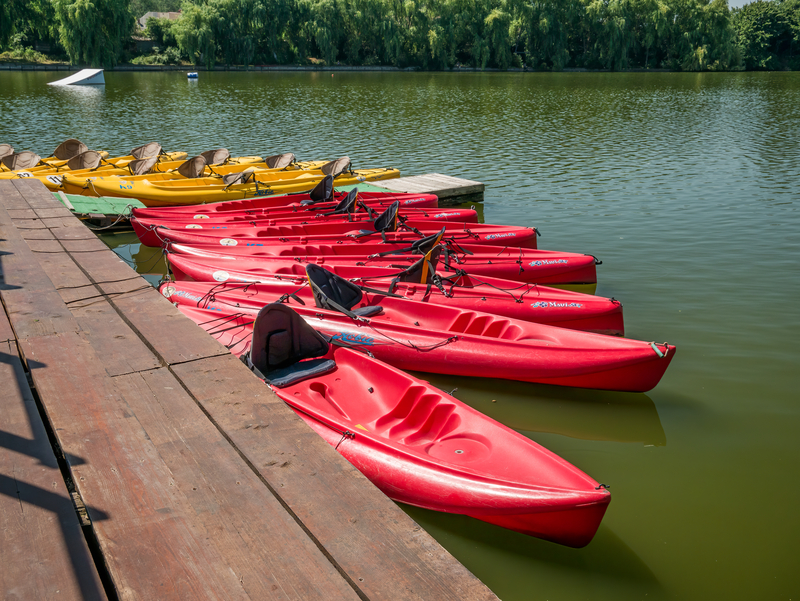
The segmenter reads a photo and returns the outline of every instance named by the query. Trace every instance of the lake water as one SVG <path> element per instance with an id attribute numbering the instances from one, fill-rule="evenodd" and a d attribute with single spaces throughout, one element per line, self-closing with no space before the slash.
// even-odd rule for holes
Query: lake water
<path id="1" fill-rule="evenodd" d="M 223 145 L 235 155 L 293 153 L 303 159 L 329 159 L 348 153 L 356 167 L 396 166 L 406 175 L 439 172 L 486 183 L 485 221 L 540 227 L 540 248 L 590 253 L 602 259 L 597 294 L 622 300 L 628 337 L 676 343 L 679 352 L 659 386 L 646 395 L 586 391 L 477 379 L 434 377 L 430 380 L 472 405 L 551 449 L 611 488 L 612 502 L 595 540 L 583 550 L 567 549 L 465 518 L 406 508 L 411 515 L 504 600 L 797 599 L 800 593 L 797 543 L 800 539 L 800 309 L 800 73 L 676 74 L 568 73 L 202 73 L 196 82 L 179 73 L 107 73 L 104 88 L 55 88 L 44 85 L 64 74 L 37 72 L 0 72 L 0 140 L 44 155 L 69 136 L 119 155 L 142 143 L 158 140 L 168 149 L 195 153 Z M 127 236 L 109 237 L 122 255 L 154 260 Z"/>

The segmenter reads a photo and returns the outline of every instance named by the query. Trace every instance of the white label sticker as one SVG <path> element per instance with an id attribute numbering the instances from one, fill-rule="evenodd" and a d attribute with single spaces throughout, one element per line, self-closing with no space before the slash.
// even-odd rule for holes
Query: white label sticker
<path id="1" fill-rule="evenodd" d="M 170 298 L 176 291 L 177 290 L 173 287 L 165 287 L 162 291 L 163 296 L 167 298 Z"/>
<path id="2" fill-rule="evenodd" d="M 219 243 L 224 246 L 234 246 L 238 245 L 238 241 L 234 239 L 228 238 L 222 238 L 224 239 L 220 239 Z"/>
<path id="3" fill-rule="evenodd" d="M 193 216 L 194 219 L 207 219 L 211 218 L 207 215 L 203 214 L 198 214 Z"/>
<path id="4" fill-rule="evenodd" d="M 185 227 L 185 229 L 203 229 L 201 225 L 195 224 L 187 224 Z"/>
<path id="5" fill-rule="evenodd" d="M 228 280 L 229 276 L 228 272 L 224 271 L 217 271 L 212 274 L 213 279 L 220 282 L 224 282 Z"/>

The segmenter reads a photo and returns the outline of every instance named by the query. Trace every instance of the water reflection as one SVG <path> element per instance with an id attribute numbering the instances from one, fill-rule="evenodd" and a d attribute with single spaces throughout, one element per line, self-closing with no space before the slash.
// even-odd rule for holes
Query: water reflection
<path id="1" fill-rule="evenodd" d="M 547 583 L 541 577 L 556 570 L 570 584 L 567 588 L 553 591 L 557 598 L 571 598 L 569 588 L 598 587 L 591 599 L 619 598 L 620 587 L 624 586 L 650 599 L 657 599 L 663 596 L 664 591 L 655 574 L 636 552 L 603 523 L 591 543 L 583 549 L 573 549 L 507 530 L 466 516 L 436 512 L 411 506 L 401 505 L 405 512 L 439 540 L 447 541 L 449 548 L 455 549 L 457 558 L 469 568 L 480 565 L 481 574 L 491 574 L 485 581 L 500 598 L 545 598 Z M 605 591 L 603 585 L 613 583 L 615 588 Z"/>
<path id="2" fill-rule="evenodd" d="M 655 404 L 646 394 L 579 389 L 482 378 L 465 378 L 435 374 L 416 374 L 442 389 L 449 391 L 457 387 L 454 396 L 481 412 L 506 425 L 527 435 L 534 433 L 553 433 L 584 440 L 627 442 L 639 442 L 647 446 L 666 446 L 666 437 Z"/>

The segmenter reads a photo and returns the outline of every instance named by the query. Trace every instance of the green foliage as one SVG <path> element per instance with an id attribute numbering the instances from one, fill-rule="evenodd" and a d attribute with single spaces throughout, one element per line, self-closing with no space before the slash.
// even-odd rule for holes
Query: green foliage
<path id="1" fill-rule="evenodd" d="M 146 22 L 144 33 L 147 38 L 154 41 L 157 46 L 162 47 L 176 47 L 177 45 L 175 37 L 172 31 L 172 26 L 174 22 L 169 19 L 163 18 L 149 18 Z"/>
<path id="2" fill-rule="evenodd" d="M 124 43 L 132 33 L 135 21 L 128 10 L 128 0 L 52 0 L 58 25 L 59 40 L 69 56 L 70 62 L 74 64 L 82 63 L 98 67 L 114 67 L 122 53 Z"/>
<path id="3" fill-rule="evenodd" d="M 800 31 L 800 3 L 796 0 L 785 2 L 779 2 L 759 0 L 734 11 L 732 22 L 736 35 L 736 43 L 741 52 L 745 68 L 752 70 L 773 70 L 796 63 L 795 53 L 798 47 L 798 35 Z"/>
<path id="4" fill-rule="evenodd" d="M 518 65 L 551 70 L 574 68 L 621 70 L 633 68 L 666 68 L 698 71 L 740 68 L 773 69 L 800 66 L 800 0 L 759 0 L 740 9 L 729 11 L 726 0 L 183 0 L 179 20 L 149 19 L 145 33 L 162 50 L 136 59 L 140 64 L 170 64 L 184 56 L 196 64 L 269 64 L 312 62 L 316 64 L 391 65 L 405 68 L 448 69 L 457 66 L 506 69 Z M 6 0 L 0 3 L 0 43 L 25 50 L 39 41 L 58 38 L 72 61 L 113 66 L 131 32 L 131 15 L 139 17 L 149 11 L 175 11 L 180 0 Z"/>
<path id="5" fill-rule="evenodd" d="M 155 47 L 151 54 L 139 56 L 131 60 L 131 64 L 146 65 L 174 65 L 181 64 L 181 57 L 180 52 L 177 47 L 167 47 L 162 53 L 160 48 Z"/>
<path id="6" fill-rule="evenodd" d="M 135 19 L 140 18 L 149 12 L 176 12 L 180 10 L 182 0 L 130 0 L 129 10 Z"/>

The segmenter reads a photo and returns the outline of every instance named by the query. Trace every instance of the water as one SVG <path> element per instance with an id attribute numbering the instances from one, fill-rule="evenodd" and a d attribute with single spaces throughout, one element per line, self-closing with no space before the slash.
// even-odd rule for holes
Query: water
<path id="1" fill-rule="evenodd" d="M 0 141 L 46 154 L 71 135 L 118 155 L 151 140 L 192 153 L 226 145 L 234 155 L 292 153 L 305 160 L 349 155 L 357 167 L 397 166 L 406 174 L 440 172 L 486 182 L 485 221 L 538 226 L 543 232 L 541 248 L 593 253 L 602 260 L 597 293 L 623 300 L 628 337 L 677 343 L 678 353 L 660 386 L 646 395 L 585 391 L 476 379 L 432 377 L 433 382 L 481 410 L 524 433 L 612 487 L 612 502 L 595 540 L 583 550 L 566 549 L 465 518 L 408 508 L 408 512 L 505 601 L 536 599 L 795 599 L 800 595 L 796 543 L 800 538 L 800 420 L 797 342 L 800 338 L 800 220 L 798 216 L 800 148 L 800 73 L 677 74 L 594 74 L 292 73 L 205 73 L 195 82 L 178 73 L 106 73 L 107 85 L 98 89 L 46 87 L 61 74 L 36 72 L 0 73 Z M 108 238 L 121 254 L 148 263 L 158 259 L 123 235 Z"/>

